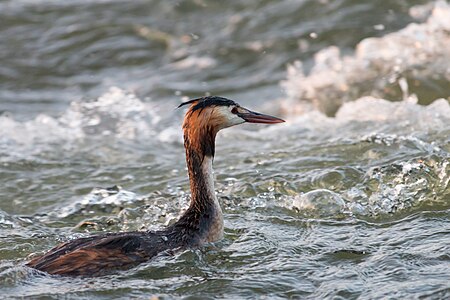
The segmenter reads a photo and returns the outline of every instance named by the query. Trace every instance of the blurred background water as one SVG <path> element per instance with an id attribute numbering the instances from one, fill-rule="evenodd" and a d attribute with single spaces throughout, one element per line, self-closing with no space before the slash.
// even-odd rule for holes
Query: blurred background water
<path id="1" fill-rule="evenodd" d="M 0 297 L 48 299 L 165 298 L 205 299 L 210 298 L 249 299 L 259 298 L 362 299 L 444 299 L 450 297 L 450 103 L 450 5 L 445 1 L 360 1 L 340 0 L 256 1 L 146 1 L 96 0 L 52 1 L 0 0 Z M 189 197 L 181 130 L 183 111 L 174 109 L 182 100 L 209 94 L 225 96 L 253 109 L 282 116 L 288 121 L 284 125 L 263 127 L 247 125 L 221 132 L 218 137 L 215 164 L 217 194 L 225 210 L 225 239 L 215 245 L 155 260 L 128 271 L 93 279 L 44 276 L 23 266 L 28 256 L 42 252 L 64 240 L 98 232 L 158 228 L 174 221 L 188 205 Z"/>

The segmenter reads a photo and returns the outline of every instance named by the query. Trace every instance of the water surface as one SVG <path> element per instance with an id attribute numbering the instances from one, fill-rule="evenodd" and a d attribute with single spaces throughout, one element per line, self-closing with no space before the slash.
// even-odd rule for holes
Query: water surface
<path id="1" fill-rule="evenodd" d="M 51 299 L 163 298 L 292 299 L 444 299 L 450 297 L 450 187 L 450 49 L 450 6 L 444 1 L 232 1 L 222 4 L 212 1 L 4 1 L 0 2 L 0 219 L 0 297 Z M 280 115 L 288 122 L 274 126 L 243 125 L 218 134 L 215 163 L 216 190 L 225 212 L 225 239 L 215 244 L 157 259 L 129 270 L 93 279 L 50 276 L 25 268 L 26 257 L 46 250 L 65 240 L 98 232 L 156 229 L 173 222 L 189 204 L 189 191 L 180 126 L 184 111 L 174 109 L 182 100 L 208 94 L 226 96 L 254 110 Z"/>

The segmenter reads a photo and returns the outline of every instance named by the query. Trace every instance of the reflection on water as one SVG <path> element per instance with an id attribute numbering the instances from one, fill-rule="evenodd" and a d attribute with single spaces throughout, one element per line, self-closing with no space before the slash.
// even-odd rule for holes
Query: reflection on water
<path id="1" fill-rule="evenodd" d="M 423 298 L 442 299 L 449 297 L 449 265 L 450 157 L 449 54 L 448 49 L 450 10 L 446 2 L 388 1 L 376 5 L 368 1 L 266 1 L 230 2 L 227 6 L 209 1 L 150 2 L 144 1 L 44 2 L 8 1 L 0 3 L 0 16 L 6 25 L 1 28 L 1 45 L 0 94 L 0 134 L 0 286 L 3 297 L 103 298 L 196 297 L 251 299 L 265 295 L 271 298 Z M 206 92 L 227 96 L 250 108 L 271 112 L 284 111 L 287 122 L 278 126 L 233 128 L 219 133 L 215 158 L 216 190 L 225 212 L 225 239 L 216 244 L 158 259 L 124 272 L 93 279 L 51 277 L 22 266 L 27 257 L 46 250 L 64 240 L 102 231 L 155 229 L 173 222 L 188 205 L 189 197 L 181 130 L 183 111 L 174 109 L 183 96 L 197 96 Z M 287 94 L 280 93 L 279 79 Z M 330 118 L 318 111 L 335 115 Z"/>

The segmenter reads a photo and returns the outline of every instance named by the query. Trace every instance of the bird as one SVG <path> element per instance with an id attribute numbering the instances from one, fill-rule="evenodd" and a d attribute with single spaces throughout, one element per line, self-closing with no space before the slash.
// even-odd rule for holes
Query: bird
<path id="1" fill-rule="evenodd" d="M 255 112 L 241 106 L 232 100 L 216 96 L 206 96 L 181 103 L 178 108 L 188 106 L 182 126 L 184 134 L 184 143 L 191 195 L 190 205 L 177 221 L 162 230 L 107 233 L 74 239 L 56 246 L 46 253 L 27 262 L 27 266 L 52 275 L 71 276 L 100 276 L 119 270 L 128 269 L 147 261 L 159 254 L 172 254 L 179 250 L 198 248 L 205 244 L 222 240 L 224 232 L 223 215 L 222 210 L 214 190 L 214 185 L 212 164 L 215 152 L 215 144 L 216 134 L 222 129 L 244 123 L 253 123 L 272 124 L 286 122 L 280 118 Z"/>

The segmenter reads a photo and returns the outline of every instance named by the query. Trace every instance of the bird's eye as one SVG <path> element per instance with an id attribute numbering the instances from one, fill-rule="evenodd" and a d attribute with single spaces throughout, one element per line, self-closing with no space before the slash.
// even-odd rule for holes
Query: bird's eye
<path id="1" fill-rule="evenodd" d="M 238 111 L 237 107 L 233 107 L 231 111 L 231 113 L 236 114 L 238 113 Z"/>

